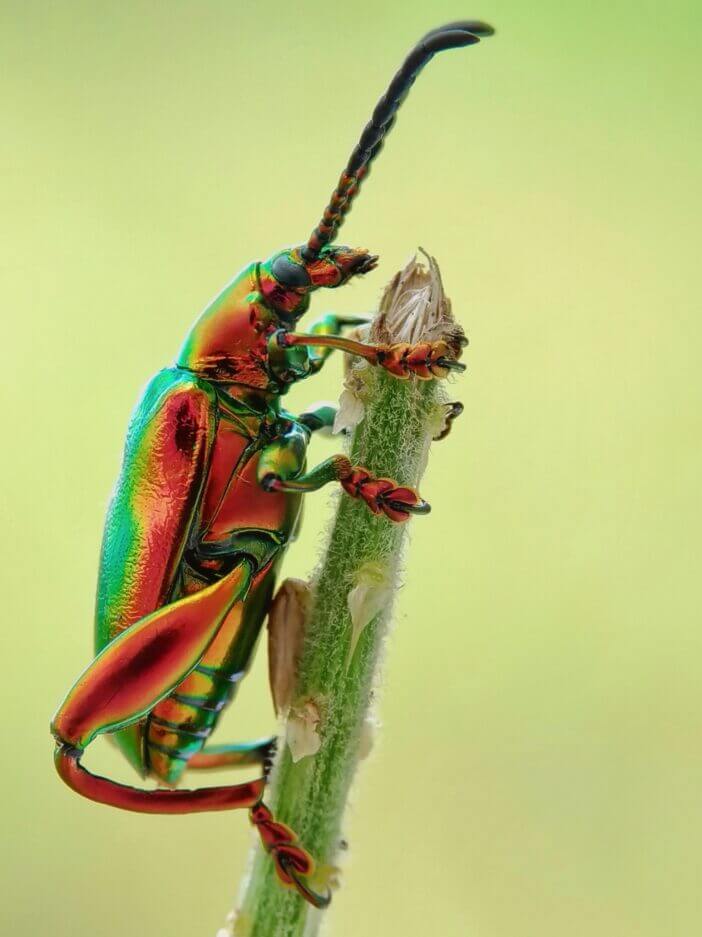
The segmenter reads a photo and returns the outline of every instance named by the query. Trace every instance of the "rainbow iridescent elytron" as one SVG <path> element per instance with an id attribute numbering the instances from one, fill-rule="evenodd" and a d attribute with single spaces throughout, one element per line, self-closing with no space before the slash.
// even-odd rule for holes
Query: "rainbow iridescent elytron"
<path id="1" fill-rule="evenodd" d="M 486 24 L 461 21 L 430 32 L 413 49 L 375 109 L 317 227 L 306 244 L 245 267 L 198 318 L 173 365 L 153 377 L 138 404 L 128 432 L 122 469 L 106 518 L 99 577 L 96 616 L 96 656 L 71 690 L 52 721 L 57 771 L 71 788 L 88 798 L 125 809 L 149 813 L 178 813 L 246 807 L 281 880 L 319 908 L 329 903 L 329 894 L 318 894 L 308 885 L 314 862 L 289 828 L 275 821 L 262 799 L 266 776 L 245 783 L 191 790 L 176 788 L 185 769 L 266 763 L 272 741 L 209 747 L 207 741 L 245 673 L 272 599 L 278 566 L 299 522 L 302 495 L 335 480 L 374 512 L 398 523 L 429 509 L 414 490 L 391 479 L 378 478 L 340 454 L 307 471 L 305 460 L 310 433 L 334 423 L 334 408 L 322 405 L 298 417 L 282 409 L 280 400 L 291 384 L 316 373 L 334 348 L 359 356 L 400 378 L 434 379 L 460 369 L 461 341 L 369 346 L 340 336 L 342 329 L 365 320 L 327 314 L 302 335 L 291 330 L 309 305 L 312 290 L 337 287 L 373 269 L 378 258 L 365 251 L 331 244 L 408 90 L 422 67 L 439 51 L 473 44 L 493 32 Z M 155 790 L 134 788 L 90 773 L 80 762 L 84 749 L 100 733 L 110 733 L 137 772 L 162 784 Z M 461 411 L 452 404 L 449 418 Z"/>

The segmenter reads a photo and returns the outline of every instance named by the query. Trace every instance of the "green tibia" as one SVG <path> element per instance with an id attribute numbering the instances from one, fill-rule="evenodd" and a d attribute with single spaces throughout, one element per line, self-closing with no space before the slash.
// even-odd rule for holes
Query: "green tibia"
<path id="1" fill-rule="evenodd" d="M 293 479 L 282 480 L 275 486 L 276 490 L 288 492 L 299 492 L 304 493 L 316 491 L 325 485 L 338 480 L 349 472 L 351 465 L 349 461 L 345 455 L 337 455 L 328 458 L 307 472 Z"/>
<path id="2" fill-rule="evenodd" d="M 304 462 L 309 435 L 312 428 L 302 422 L 292 422 L 286 433 L 262 450 L 257 470 L 258 481 L 268 490 L 305 493 L 315 491 L 329 483 L 335 481 L 348 474 L 350 467 L 349 459 L 342 455 L 332 456 L 309 471 L 299 474 Z M 333 419 L 333 408 L 325 407 L 321 419 Z"/>

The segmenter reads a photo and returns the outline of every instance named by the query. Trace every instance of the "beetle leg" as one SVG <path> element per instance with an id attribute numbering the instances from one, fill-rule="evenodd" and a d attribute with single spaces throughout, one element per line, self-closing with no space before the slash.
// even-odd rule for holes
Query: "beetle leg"
<path id="1" fill-rule="evenodd" d="M 309 431 L 298 423 L 293 423 L 285 433 L 261 451 L 257 468 L 257 479 L 263 489 L 268 492 L 305 493 L 316 491 L 328 483 L 338 481 L 350 496 L 362 499 L 374 514 L 384 513 L 390 520 L 398 522 L 409 520 L 410 514 L 427 514 L 431 508 L 412 487 L 401 485 L 389 478 L 375 476 L 362 466 L 354 466 L 346 456 L 341 454 L 330 457 L 306 472 L 301 472 L 305 457 Z"/>
<path id="2" fill-rule="evenodd" d="M 347 338 L 330 335 L 315 336 L 307 334 L 280 331 L 279 340 L 283 346 L 323 346 L 337 349 L 362 358 L 374 365 L 382 367 L 394 376 L 405 380 L 412 374 L 421 380 L 447 377 L 450 371 L 464 371 L 466 366 L 457 360 L 453 350 L 446 341 L 423 342 L 412 345 L 405 343 L 383 344 L 367 344 Z"/>
<path id="3" fill-rule="evenodd" d="M 332 313 L 328 313 L 313 321 L 310 325 L 308 334 L 315 336 L 339 336 L 344 328 L 356 328 L 370 322 L 372 317 L 361 315 L 339 315 Z M 313 371 L 318 371 L 332 352 L 333 347 L 322 345 L 312 345 L 310 356 L 310 363 Z"/>
<path id="4" fill-rule="evenodd" d="M 321 431 L 323 435 L 331 434 L 338 409 L 333 403 L 321 402 L 313 405 L 296 419 L 312 432 Z"/>
<path id="5" fill-rule="evenodd" d="M 288 827 L 275 821 L 270 811 L 261 800 L 265 782 L 263 778 L 243 784 L 188 790 L 139 790 L 90 773 L 79 764 L 82 751 L 63 743 L 58 746 L 56 753 L 57 768 L 62 778 L 72 789 L 93 800 L 137 812 L 167 814 L 176 814 L 229 809 L 240 807 L 249 808 L 251 821 L 257 828 L 264 848 L 273 858 L 277 875 L 281 883 L 295 888 L 305 900 L 319 908 L 327 907 L 331 900 L 331 894 L 319 895 L 304 881 L 314 872 L 314 861 L 307 851 L 300 845 L 294 832 Z"/>
<path id="6" fill-rule="evenodd" d="M 264 490 L 272 492 L 308 493 L 319 489 L 326 484 L 335 481 L 340 482 L 346 493 L 353 497 L 363 500 L 374 515 L 384 513 L 391 521 L 400 522 L 408 520 L 411 514 L 425 514 L 430 512 L 430 505 L 420 497 L 414 489 L 408 486 L 400 485 L 392 479 L 375 476 L 362 466 L 354 466 L 346 456 L 339 454 L 329 458 L 307 472 L 290 478 L 274 470 L 274 465 L 262 455 L 259 464 L 259 481 Z"/>
<path id="7" fill-rule="evenodd" d="M 459 401 L 455 401 L 445 405 L 444 423 L 443 426 L 437 435 L 433 437 L 434 441 L 443 440 L 448 436 L 452 428 L 453 421 L 463 413 L 464 409 L 464 405 Z"/>
<path id="8" fill-rule="evenodd" d="M 246 743 L 216 744 L 207 746 L 201 751 L 191 756 L 187 763 L 187 769 L 206 770 L 227 767 L 237 767 L 261 764 L 264 769 L 264 774 L 268 774 L 276 748 L 277 738 L 273 736 L 262 740 Z"/>
<path id="9" fill-rule="evenodd" d="M 158 813 L 180 813 L 253 806 L 261 796 L 265 782 L 262 778 L 240 785 L 194 790 L 140 790 L 90 773 L 79 763 L 84 749 L 98 734 L 119 729 L 140 719 L 179 684 L 197 664 L 217 633 L 231 608 L 246 596 L 251 580 L 251 566 L 245 561 L 216 583 L 160 609 L 137 622 L 110 642 L 81 676 L 54 717 L 52 731 L 58 743 L 55 758 L 58 773 L 70 787 L 87 798 L 137 812 Z"/>
<path id="10" fill-rule="evenodd" d="M 138 789 L 89 772 L 80 762 L 85 747 L 100 733 L 116 730 L 137 721 L 174 689 L 200 661 L 232 607 L 246 596 L 252 577 L 250 562 L 245 561 L 218 582 L 154 612 L 132 625 L 106 646 L 79 679 L 54 717 L 51 730 L 58 741 L 54 759 L 58 773 L 68 786 L 88 799 L 139 813 L 177 814 L 248 807 L 266 850 L 274 859 L 277 875 L 283 883 L 295 888 L 309 902 L 320 908 L 329 903 L 330 895 L 318 895 L 304 882 L 315 866 L 311 857 L 297 842 L 297 837 L 289 828 L 277 823 L 261 801 L 266 777 L 240 784 L 197 789 Z M 217 751 L 211 750 L 210 757 L 217 757 Z M 241 757 L 242 745 L 236 753 Z"/>
<path id="11" fill-rule="evenodd" d="M 414 488 L 402 485 L 389 478 L 375 476 L 362 466 L 351 466 L 348 475 L 341 479 L 342 487 L 347 494 L 363 501 L 373 514 L 379 515 L 383 513 L 393 522 L 406 522 L 412 514 L 428 514 L 431 509 L 430 505 L 422 499 Z"/>
<path id="12" fill-rule="evenodd" d="M 331 900 L 331 894 L 328 890 L 323 896 L 314 891 L 306 882 L 314 872 L 314 863 L 308 852 L 300 846 L 296 835 L 289 827 L 274 820 L 272 813 L 263 802 L 259 801 L 250 811 L 251 820 L 258 830 L 264 848 L 273 858 L 276 872 L 279 879 L 284 885 L 295 888 L 302 897 L 317 908 L 326 908 Z"/>

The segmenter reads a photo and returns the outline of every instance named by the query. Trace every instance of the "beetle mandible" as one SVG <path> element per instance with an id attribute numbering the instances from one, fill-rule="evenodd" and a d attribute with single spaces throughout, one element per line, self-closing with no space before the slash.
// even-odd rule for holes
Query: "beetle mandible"
<path id="1" fill-rule="evenodd" d="M 281 880 L 319 908 L 331 900 L 309 886 L 313 861 L 290 828 L 276 822 L 262 800 L 266 776 L 245 783 L 198 789 L 175 789 L 185 769 L 266 762 L 272 741 L 209 747 L 205 744 L 246 671 L 272 599 L 277 569 L 298 522 L 302 495 L 335 481 L 374 512 L 398 523 L 430 508 L 410 486 L 370 475 L 339 454 L 308 470 L 304 459 L 311 432 L 333 424 L 334 409 L 324 405 L 296 417 L 283 409 L 279 400 L 292 384 L 317 372 L 333 348 L 358 356 L 400 378 L 434 379 L 462 369 L 460 343 L 373 345 L 341 337 L 342 329 L 366 320 L 325 314 L 303 334 L 293 330 L 316 288 L 336 288 L 376 267 L 376 255 L 332 243 L 392 125 L 399 106 L 421 69 L 439 51 L 472 45 L 493 32 L 481 22 L 457 22 L 432 30 L 414 47 L 375 108 L 319 222 L 306 243 L 246 266 L 202 313 L 185 340 L 175 365 L 160 372 L 148 384 L 130 422 L 121 472 L 106 517 L 99 572 L 95 630 L 96 655 L 65 698 L 52 723 L 57 771 L 68 786 L 89 799 L 131 811 L 174 814 L 246 807 Z M 152 777 L 165 786 L 153 790 L 139 789 L 93 774 L 80 763 L 84 750 L 96 736 L 108 732 L 141 777 Z M 451 405 L 449 417 L 459 414 L 461 405 Z"/>

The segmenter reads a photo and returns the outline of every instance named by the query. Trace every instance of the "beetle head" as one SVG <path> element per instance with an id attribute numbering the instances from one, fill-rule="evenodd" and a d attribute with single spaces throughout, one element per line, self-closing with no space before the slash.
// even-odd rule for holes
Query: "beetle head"
<path id="1" fill-rule="evenodd" d="M 345 284 L 354 276 L 364 274 L 375 268 L 378 259 L 377 255 L 372 255 L 366 250 L 334 245 L 325 245 L 318 254 L 313 256 L 303 247 L 290 248 L 277 253 L 260 265 L 260 288 L 267 301 L 281 312 L 294 313 L 301 306 L 300 313 L 307 307 L 301 302 L 311 292 L 321 287 L 333 288 Z"/>

